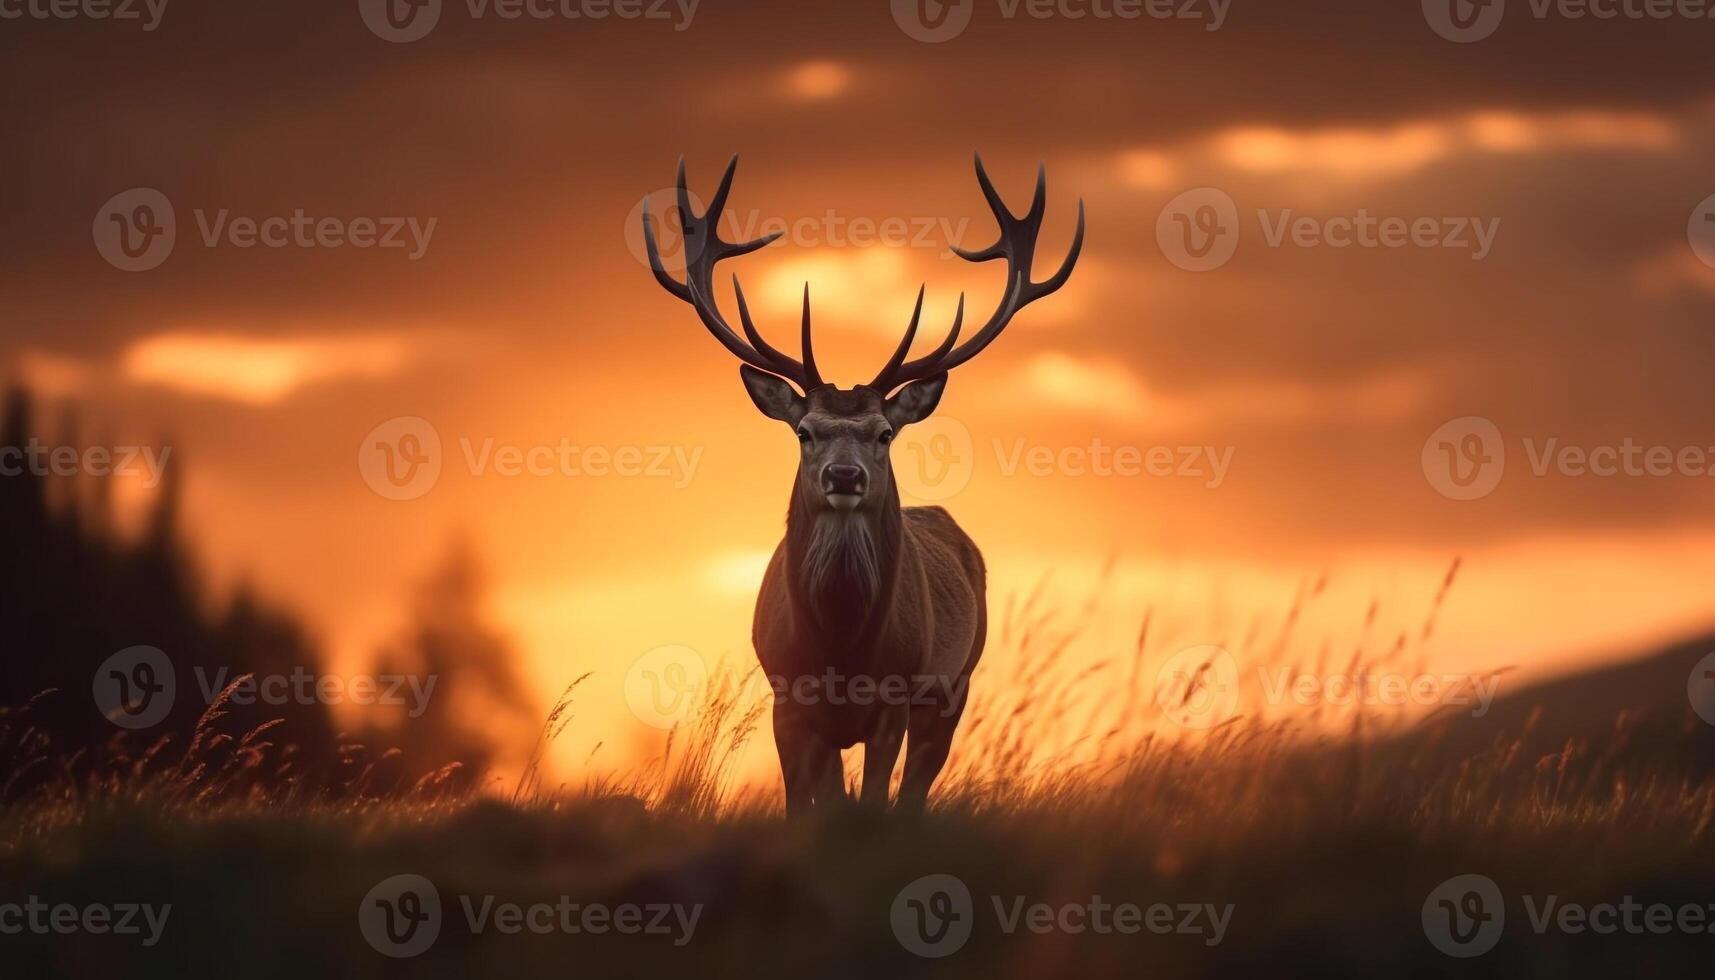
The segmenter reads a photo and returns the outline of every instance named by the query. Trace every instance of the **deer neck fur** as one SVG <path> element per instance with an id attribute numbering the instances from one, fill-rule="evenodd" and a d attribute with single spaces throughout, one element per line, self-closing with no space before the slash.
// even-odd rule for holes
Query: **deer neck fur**
<path id="1" fill-rule="evenodd" d="M 872 646 L 891 610 L 903 545 L 904 522 L 898 494 L 889 478 L 886 497 L 875 506 L 840 512 L 819 505 L 809 494 L 819 494 L 819 488 L 806 488 L 801 477 L 795 484 L 788 514 L 786 540 L 788 589 L 800 637 L 832 661 L 856 667 L 851 658 L 860 657 Z"/>

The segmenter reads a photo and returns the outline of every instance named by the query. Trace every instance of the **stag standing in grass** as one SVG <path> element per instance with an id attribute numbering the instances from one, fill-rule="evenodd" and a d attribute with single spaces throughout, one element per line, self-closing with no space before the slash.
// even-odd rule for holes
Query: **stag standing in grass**
<path id="1" fill-rule="evenodd" d="M 1039 170 L 1032 208 L 1020 219 L 1005 206 L 977 158 L 975 175 L 1001 230 L 994 246 L 957 254 L 972 262 L 1006 259 L 1006 285 L 996 312 L 964 344 L 956 346 L 965 309 L 963 296 L 947 339 L 926 356 L 907 360 L 922 312 L 923 290 L 900 345 L 873 382 L 844 390 L 821 380 L 812 351 L 808 286 L 804 298 L 800 362 L 769 345 L 755 327 L 735 275 L 734 284 L 743 337 L 733 330 L 714 302 L 714 265 L 768 245 L 777 234 L 741 244 L 723 241 L 716 232 L 738 161 L 733 157 L 704 215 L 692 208 L 682 159 L 677 176 L 677 204 L 684 234 L 685 281 L 665 271 L 645 200 L 642 226 L 653 273 L 663 288 L 692 306 L 706 328 L 740 361 L 741 379 L 759 411 L 794 428 L 802 452 L 788 508 L 785 535 L 766 571 L 755 611 L 753 638 L 760 661 L 776 690 L 773 724 L 790 814 L 845 797 L 841 749 L 864 743 L 862 801 L 884 805 L 902 742 L 909 736 L 899 802 L 921 807 L 946 760 L 967 699 L 969 678 L 983 651 L 987 627 L 985 569 L 979 549 L 942 507 L 901 507 L 888 453 L 897 430 L 929 416 L 942 396 L 949 371 L 986 349 L 1022 307 L 1057 290 L 1068 280 L 1081 248 L 1084 228 L 1082 201 L 1073 242 L 1059 270 L 1041 283 L 1031 278 L 1032 259 L 1046 204 L 1045 174 Z"/>

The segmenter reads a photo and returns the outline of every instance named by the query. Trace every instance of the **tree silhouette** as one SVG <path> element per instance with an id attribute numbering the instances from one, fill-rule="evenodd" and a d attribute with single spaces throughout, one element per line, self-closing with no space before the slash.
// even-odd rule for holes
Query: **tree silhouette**
<path id="1" fill-rule="evenodd" d="M 0 425 L 0 542 L 0 706 L 20 706 L 50 688 L 56 692 L 32 707 L 31 721 L 68 754 L 106 741 L 121 731 L 102 713 L 93 694 L 98 666 L 118 651 L 141 644 L 161 649 L 173 664 L 176 680 L 172 710 L 146 734 L 185 737 L 207 707 L 206 687 L 247 673 L 288 672 L 295 666 L 316 671 L 321 658 L 292 618 L 264 604 L 246 588 L 222 605 L 206 597 L 181 529 L 182 455 L 174 453 L 140 533 L 131 540 L 114 531 L 112 480 L 136 477 L 91 474 L 59 475 L 26 464 L 30 446 L 77 446 L 75 418 L 63 424 L 61 436 L 52 439 L 38 424 L 29 395 L 21 388 L 8 392 Z M 232 705 L 227 725 L 246 729 L 278 717 L 283 722 L 271 735 L 278 744 L 295 744 L 305 759 L 334 759 L 334 734 L 324 705 Z"/>

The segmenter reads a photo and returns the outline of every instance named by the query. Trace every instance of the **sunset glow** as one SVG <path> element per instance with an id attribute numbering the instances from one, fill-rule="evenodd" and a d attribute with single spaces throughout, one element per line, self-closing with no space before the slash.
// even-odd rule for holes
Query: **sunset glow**
<path id="1" fill-rule="evenodd" d="M 486 571 L 485 606 L 539 705 L 591 670 L 556 765 L 629 768 L 660 752 L 666 733 L 638 722 L 623 697 L 628 668 L 651 649 L 677 643 L 748 668 L 754 590 L 780 535 L 798 449 L 790 429 L 756 414 L 731 357 L 652 277 L 641 255 L 640 199 L 668 216 L 678 155 L 705 203 L 732 151 L 742 151 L 724 235 L 783 234 L 773 246 L 721 265 L 717 298 L 736 324 L 735 273 L 763 334 L 793 352 L 807 283 L 821 364 L 842 385 L 867 381 L 895 346 L 924 287 L 918 355 L 941 341 L 964 294 L 966 337 L 995 309 L 1001 267 L 960 262 L 950 247 L 983 248 L 996 232 L 970 166 L 979 150 L 1004 199 L 1024 209 L 1039 162 L 1049 174 L 1040 266 L 1063 254 L 1083 200 L 1088 243 L 1069 286 L 1021 315 L 983 356 L 959 368 L 920 444 L 903 434 L 893 463 L 982 543 L 997 617 L 1035 589 L 1081 611 L 1071 670 L 1126 650 L 1147 613 L 1159 624 L 1149 657 L 1277 626 L 1305 580 L 1329 578 L 1304 649 L 1378 642 L 1383 627 L 1416 629 L 1453 558 L 1464 562 L 1424 656 L 1450 668 L 1548 675 L 1714 617 L 1705 479 L 1571 477 L 1535 460 L 1544 446 L 1697 445 L 1711 270 L 1687 242 L 1688 216 L 1715 187 L 1698 165 L 1715 136 L 1709 104 L 1669 84 L 1612 91 L 1577 81 L 1543 96 L 1538 61 L 1527 84 L 1496 49 L 1431 50 L 1408 66 L 1365 47 L 1372 78 L 1486 78 L 1381 100 L 1370 82 L 1314 86 L 1301 62 L 1253 82 L 1278 55 L 1268 24 L 1310 14 L 1256 10 L 1212 35 L 1055 22 L 1036 34 L 988 19 L 945 48 L 907 38 L 883 11 L 829 48 L 792 44 L 812 28 L 726 7 L 683 34 L 591 26 L 576 55 L 453 32 L 395 49 L 364 34 L 316 55 L 340 74 L 320 101 L 248 104 L 235 128 L 215 68 L 194 96 L 103 86 L 112 127 L 160 133 L 35 194 L 35 219 L 82 237 L 52 256 L 60 297 L 26 281 L 5 294 L 14 374 L 47 400 L 46 419 L 77 410 L 84 439 L 174 440 L 197 552 L 221 588 L 244 582 L 293 608 L 345 669 L 371 663 L 406 624 L 410 592 L 455 536 L 470 540 Z M 437 221 L 426 249 L 235 247 L 200 230 L 220 213 Z M 89 246 L 90 214 L 120 190 L 153 184 L 173 203 L 178 244 L 158 269 L 121 272 Z M 1490 419 L 1506 439 L 1506 477 L 1482 500 L 1451 500 L 1424 473 L 1426 440 L 1461 417 Z M 1170 246 L 1211 219 L 1236 223 L 1237 247 L 1219 268 L 1191 272 Z M 417 429 L 389 460 L 359 462 L 405 420 L 433 427 L 440 467 L 428 490 L 396 490 L 429 443 Z M 1226 196 L 1233 211 L 1166 212 L 1178 196 L 1205 187 Z M 180 127 L 225 134 L 219 162 L 177 146 Z M 44 108 L 15 142 L 63 135 Z M 978 77 L 975 65 L 1007 65 L 1007 83 Z M 1479 253 L 1472 222 L 1499 230 Z M 675 275 L 679 232 L 662 224 Z"/>

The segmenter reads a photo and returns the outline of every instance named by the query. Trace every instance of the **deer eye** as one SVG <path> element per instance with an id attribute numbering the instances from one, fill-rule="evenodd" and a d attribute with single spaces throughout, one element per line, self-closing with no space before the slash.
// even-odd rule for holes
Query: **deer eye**
<path id="1" fill-rule="evenodd" d="M 812 438 L 810 433 L 805 427 L 799 427 L 796 431 L 797 437 L 801 443 L 806 445 L 810 443 Z"/>
<path id="2" fill-rule="evenodd" d="M 884 429 L 878 437 L 878 443 L 884 446 L 890 444 L 893 439 L 895 434 L 893 430 L 889 429 Z"/>

